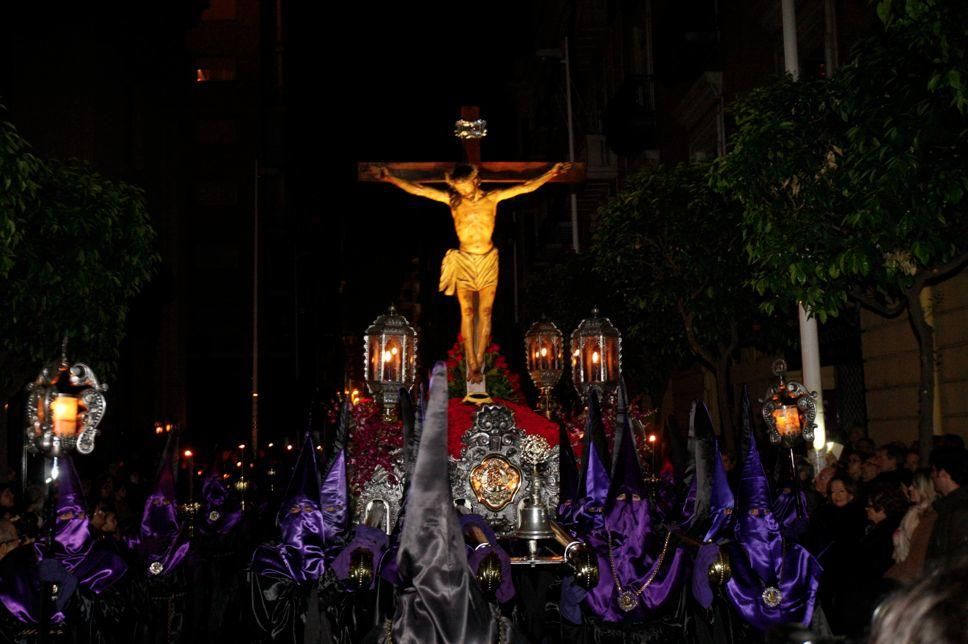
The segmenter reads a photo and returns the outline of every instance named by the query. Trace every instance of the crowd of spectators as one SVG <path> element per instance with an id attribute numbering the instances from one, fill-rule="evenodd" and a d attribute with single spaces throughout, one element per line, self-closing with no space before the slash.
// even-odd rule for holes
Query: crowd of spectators
<path id="1" fill-rule="evenodd" d="M 968 459 L 963 440 L 954 434 L 937 438 L 929 463 L 921 464 L 918 446 L 893 443 L 878 446 L 866 436 L 852 441 L 839 456 L 816 474 L 801 472 L 809 512 L 809 524 L 801 540 L 820 561 L 824 569 L 819 599 L 833 634 L 859 639 L 868 631 L 875 609 L 890 595 L 920 582 L 935 571 L 957 567 L 968 554 Z"/>

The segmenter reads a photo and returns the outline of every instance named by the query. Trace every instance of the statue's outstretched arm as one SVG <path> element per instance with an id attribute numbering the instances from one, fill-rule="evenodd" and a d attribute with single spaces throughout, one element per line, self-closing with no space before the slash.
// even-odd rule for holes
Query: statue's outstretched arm
<path id="1" fill-rule="evenodd" d="M 557 163 L 543 175 L 506 189 L 498 190 L 492 192 L 499 202 L 501 201 L 532 192 L 536 190 L 557 176 L 567 173 L 571 167 L 571 163 Z"/>
<path id="2" fill-rule="evenodd" d="M 450 197 L 447 192 L 405 180 L 396 176 L 387 167 L 380 167 L 378 177 L 382 180 L 392 184 L 410 194 L 433 200 L 441 203 L 450 204 Z"/>

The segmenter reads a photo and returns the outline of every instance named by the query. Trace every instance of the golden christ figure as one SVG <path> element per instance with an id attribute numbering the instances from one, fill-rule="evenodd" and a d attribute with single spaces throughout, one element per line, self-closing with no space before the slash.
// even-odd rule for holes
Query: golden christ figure
<path id="1" fill-rule="evenodd" d="M 569 173 L 573 164 L 557 163 L 543 175 L 505 189 L 482 191 L 477 166 L 461 164 L 445 177 L 447 189 L 442 190 L 407 181 L 396 176 L 386 167 L 380 167 L 378 177 L 412 194 L 445 204 L 450 207 L 460 247 L 447 251 L 442 263 L 439 290 L 448 295 L 457 295 L 461 312 L 461 332 L 468 369 L 467 383 L 479 384 L 484 382 L 483 370 L 485 350 L 490 340 L 492 309 L 498 281 L 498 252 L 492 241 L 498 204 L 502 201 L 534 191 L 556 177 Z"/>

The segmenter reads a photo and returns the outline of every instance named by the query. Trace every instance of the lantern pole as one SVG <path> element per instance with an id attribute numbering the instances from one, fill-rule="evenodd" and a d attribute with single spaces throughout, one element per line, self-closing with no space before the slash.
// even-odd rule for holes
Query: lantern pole
<path id="1" fill-rule="evenodd" d="M 818 327 L 816 318 L 809 314 L 801 301 L 798 306 L 803 382 L 807 389 L 819 393 L 816 400 L 817 414 L 813 445 L 817 467 L 820 468 L 820 451 L 825 447 L 826 439 L 823 403 L 823 393 L 819 347 Z M 799 68 L 795 0 L 781 0 L 782 27 L 785 70 L 795 80 L 799 79 Z"/>

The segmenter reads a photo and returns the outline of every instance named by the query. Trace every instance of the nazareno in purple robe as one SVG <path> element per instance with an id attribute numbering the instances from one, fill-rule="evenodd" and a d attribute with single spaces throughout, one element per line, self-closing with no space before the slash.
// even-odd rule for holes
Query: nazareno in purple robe
<path id="1" fill-rule="evenodd" d="M 604 526 L 604 509 L 610 486 L 609 468 L 606 463 L 604 427 L 602 423 L 597 393 L 593 390 L 589 394 L 587 404 L 587 414 L 582 459 L 582 468 L 578 488 L 577 498 L 571 509 L 570 515 L 562 518 L 565 523 L 574 526 L 579 537 L 587 537 L 602 530 Z"/>
<path id="2" fill-rule="evenodd" d="M 685 552 L 680 542 L 674 537 L 667 539 L 668 532 L 660 531 L 653 523 L 647 488 L 644 484 L 631 430 L 627 424 L 621 431 L 618 439 L 615 474 L 606 499 L 601 530 L 593 531 L 588 539 L 598 555 L 600 580 L 597 586 L 589 591 L 585 599 L 585 604 L 589 611 L 598 618 L 607 622 L 642 622 L 665 605 L 680 587 L 686 564 Z M 637 604 L 631 611 L 622 610 L 619 605 L 620 592 L 613 573 L 612 562 L 623 590 L 638 591 L 652 577 L 643 591 L 636 594 Z M 660 554 L 664 549 L 665 555 L 659 563 Z"/>
<path id="3" fill-rule="evenodd" d="M 784 540 L 779 525 L 770 510 L 770 492 L 767 478 L 758 453 L 752 427 L 748 392 L 744 390 L 743 406 L 744 428 L 748 448 L 742 465 L 735 542 L 728 546 L 732 575 L 726 586 L 726 593 L 736 611 L 747 622 L 763 632 L 776 625 L 790 623 L 809 624 L 812 620 L 822 568 L 815 558 L 799 545 Z M 764 593 L 769 589 L 776 589 L 771 593 Z"/>
<path id="4" fill-rule="evenodd" d="M 226 537 L 239 525 L 242 517 L 241 507 L 238 500 L 215 469 L 204 480 L 202 486 L 202 498 L 198 514 L 197 527 L 200 534 L 210 537 Z"/>
<path id="5" fill-rule="evenodd" d="M 54 531 L 54 539 L 48 552 L 48 543 L 45 538 L 34 544 L 38 559 L 53 558 L 65 567 L 77 580 L 80 588 L 97 596 L 113 586 L 127 574 L 128 566 L 115 549 L 102 542 L 96 542 L 89 531 L 89 520 L 80 480 L 69 456 L 59 458 L 57 485 L 58 493 Z"/>
<path id="6" fill-rule="evenodd" d="M 138 537 L 128 540 L 129 547 L 141 558 L 144 568 L 144 573 L 149 579 L 169 576 L 176 571 L 189 552 L 190 542 L 187 528 L 178 518 L 172 454 L 174 450 L 175 442 L 170 440 L 165 450 L 154 489 L 145 502 Z"/>

